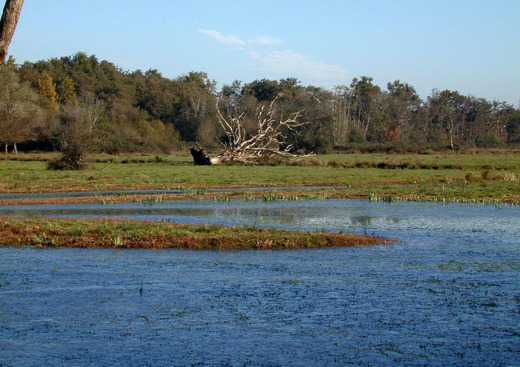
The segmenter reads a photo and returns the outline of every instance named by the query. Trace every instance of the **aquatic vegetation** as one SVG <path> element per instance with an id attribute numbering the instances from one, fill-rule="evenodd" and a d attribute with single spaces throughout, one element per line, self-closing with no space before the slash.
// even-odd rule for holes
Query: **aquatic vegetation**
<path id="1" fill-rule="evenodd" d="M 297 195 L 288 195 L 286 196 L 285 196 L 280 197 L 284 200 L 293 201 L 300 200 L 303 198 Z"/>
<path id="2" fill-rule="evenodd" d="M 40 235 L 34 235 L 33 237 L 33 241 L 31 244 L 35 246 L 42 247 L 52 247 L 56 245 L 56 238 L 52 238 L 48 237 L 44 234 Z"/>
<path id="3" fill-rule="evenodd" d="M 122 237 L 123 236 L 118 235 L 113 238 L 112 239 L 113 246 L 116 248 L 124 247 L 124 241 Z"/>
<path id="4" fill-rule="evenodd" d="M 264 193 L 262 196 L 262 200 L 265 202 L 269 202 L 277 200 L 277 194 L 274 192 L 270 192 L 272 193 Z"/>
<path id="5" fill-rule="evenodd" d="M 326 193 L 322 191 L 323 192 L 318 192 L 307 194 L 305 197 L 305 199 L 312 200 L 327 200 L 325 199 L 329 198 L 329 194 Z"/>
<path id="6" fill-rule="evenodd" d="M 370 193 L 369 197 L 369 201 L 372 202 L 376 202 L 380 200 L 380 198 L 377 194 L 373 193 Z"/>

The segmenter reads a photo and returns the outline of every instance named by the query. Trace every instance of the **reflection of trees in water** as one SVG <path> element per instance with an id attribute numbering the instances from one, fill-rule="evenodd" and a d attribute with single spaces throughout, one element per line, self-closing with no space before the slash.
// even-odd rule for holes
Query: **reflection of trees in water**
<path id="1" fill-rule="evenodd" d="M 372 224 L 371 223 L 373 218 L 372 216 L 352 216 L 351 215 L 350 220 L 353 225 L 360 225 L 364 227 L 367 227 Z"/>
<path id="2" fill-rule="evenodd" d="M 287 223 L 292 223 L 300 221 L 308 217 L 304 212 L 293 209 L 285 208 L 279 208 L 260 207 L 256 208 L 224 208 L 226 209 L 219 208 L 215 210 L 216 215 L 232 216 L 244 219 L 248 218 L 252 220 L 260 218 L 265 219 L 271 219 L 280 220 Z"/>
<path id="3" fill-rule="evenodd" d="M 365 227 L 367 227 L 371 225 L 373 220 L 376 218 L 372 216 L 350 216 L 350 221 L 352 225 L 359 225 Z M 400 222 L 400 218 L 396 217 L 385 217 L 386 221 L 391 222 L 395 224 L 397 224 Z"/>

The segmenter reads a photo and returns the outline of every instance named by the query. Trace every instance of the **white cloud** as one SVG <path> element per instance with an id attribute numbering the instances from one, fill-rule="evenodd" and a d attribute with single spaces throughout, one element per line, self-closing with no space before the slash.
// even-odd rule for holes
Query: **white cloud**
<path id="1" fill-rule="evenodd" d="M 231 35 L 225 35 L 218 31 L 214 30 L 212 30 L 198 29 L 198 32 L 207 35 L 215 40 L 220 43 L 228 45 L 244 45 L 247 43 L 238 37 Z"/>
<path id="2" fill-rule="evenodd" d="M 198 29 L 198 32 L 206 35 L 210 37 L 218 42 L 222 44 L 229 45 L 238 45 L 243 46 L 247 44 L 252 45 L 274 45 L 281 44 L 282 40 L 278 38 L 271 37 L 265 36 L 259 36 L 249 40 L 245 41 L 237 36 L 229 35 L 224 35 L 222 32 L 215 30 Z"/>
<path id="3" fill-rule="evenodd" d="M 272 45 L 281 44 L 282 42 L 282 40 L 278 38 L 269 37 L 265 36 L 259 36 L 249 41 L 249 43 L 263 45 Z"/>
<path id="4" fill-rule="evenodd" d="M 348 78 L 348 70 L 340 66 L 317 61 L 306 55 L 295 52 L 291 50 L 285 50 L 283 51 L 274 51 L 263 55 L 257 52 L 251 52 L 249 55 L 251 60 L 259 62 L 264 69 L 279 74 L 293 76 L 304 79 L 310 79 L 321 82 L 332 81 L 341 81 Z"/>
<path id="5" fill-rule="evenodd" d="M 198 32 L 208 36 L 220 43 L 231 46 L 242 46 L 241 49 L 245 51 L 249 50 L 249 59 L 257 65 L 255 66 L 281 77 L 291 76 L 323 84 L 340 84 L 347 80 L 349 73 L 347 69 L 337 65 L 327 63 L 313 59 L 312 57 L 289 50 L 262 52 L 259 51 L 260 46 L 278 45 L 283 43 L 282 39 L 265 36 L 259 36 L 246 41 L 236 36 L 231 35 L 227 35 L 215 30 L 198 29 Z"/>

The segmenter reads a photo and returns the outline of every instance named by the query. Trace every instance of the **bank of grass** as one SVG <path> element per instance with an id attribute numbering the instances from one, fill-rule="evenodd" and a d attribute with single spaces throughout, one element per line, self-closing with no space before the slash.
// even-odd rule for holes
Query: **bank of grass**
<path id="1" fill-rule="evenodd" d="M 198 250 L 237 250 L 256 249 L 269 250 L 361 246 L 391 243 L 392 240 L 375 237 L 349 234 L 338 234 L 319 232 L 308 232 L 252 228 L 237 228 L 203 225 L 191 225 L 151 222 L 83 219 L 79 220 L 63 219 L 0 218 L 0 246 L 48 248 L 71 247 L 94 248 L 129 248 L 162 249 L 168 248 Z"/>

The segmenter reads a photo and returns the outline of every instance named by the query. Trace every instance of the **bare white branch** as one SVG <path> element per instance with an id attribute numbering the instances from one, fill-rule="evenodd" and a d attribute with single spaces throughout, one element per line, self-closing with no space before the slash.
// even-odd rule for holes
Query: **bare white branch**
<path id="1" fill-rule="evenodd" d="M 288 118 L 283 118 L 283 113 L 277 119 L 277 98 L 276 98 L 268 104 L 263 104 L 256 110 L 256 129 L 248 134 L 245 125 L 246 118 L 244 112 L 239 114 L 234 110 L 228 110 L 227 116 L 224 116 L 219 106 L 219 101 L 217 101 L 216 108 L 218 121 L 220 126 L 226 135 L 227 141 L 223 142 L 225 151 L 217 157 L 212 159 L 212 164 L 218 164 L 226 161 L 247 162 L 253 159 L 264 156 L 280 156 L 288 158 L 297 156 L 291 153 L 293 147 L 285 142 L 286 137 L 284 135 L 284 131 L 295 131 L 308 123 L 300 122 L 302 111 L 298 111 L 290 114 Z"/>

